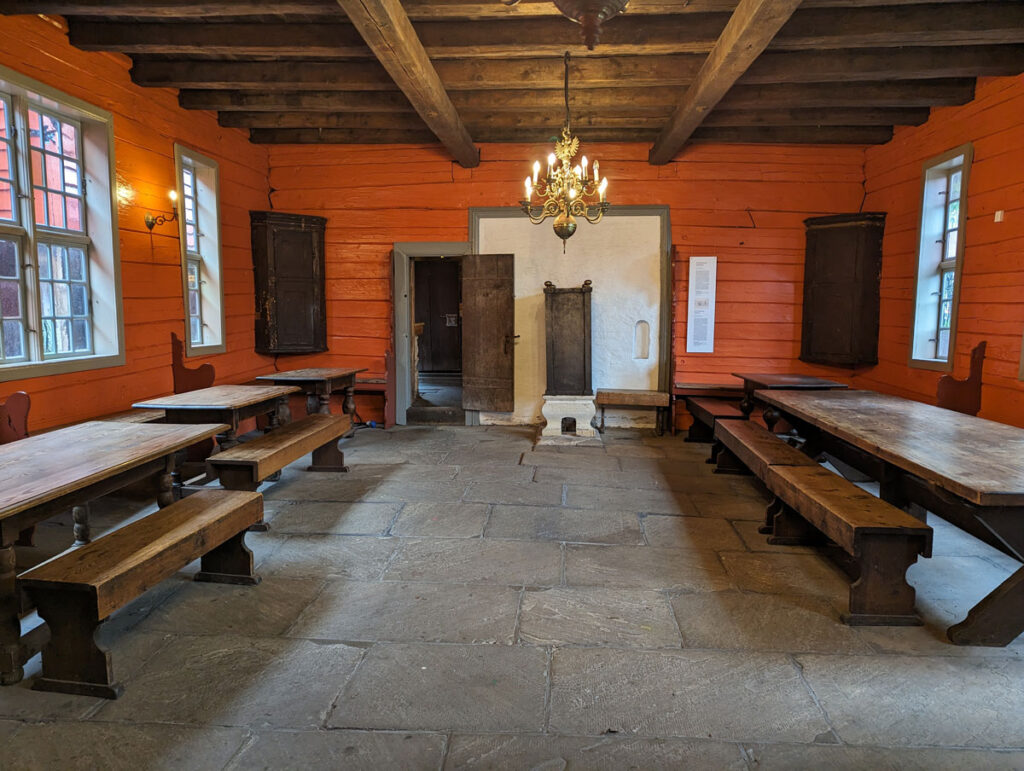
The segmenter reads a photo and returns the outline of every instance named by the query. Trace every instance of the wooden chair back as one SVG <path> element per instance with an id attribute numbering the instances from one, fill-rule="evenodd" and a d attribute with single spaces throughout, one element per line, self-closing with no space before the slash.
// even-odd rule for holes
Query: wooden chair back
<path id="1" fill-rule="evenodd" d="M 13 393 L 4 401 L 0 403 L 0 445 L 27 437 L 28 433 L 27 422 L 31 401 L 27 392 L 19 391 Z"/>
<path id="2" fill-rule="evenodd" d="M 948 375 L 943 375 L 939 380 L 937 386 L 937 406 L 953 410 L 966 414 L 976 416 L 981 408 L 982 373 L 987 341 L 982 341 L 972 350 L 969 375 L 965 380 L 960 380 Z"/>
<path id="3" fill-rule="evenodd" d="M 209 387 L 213 385 L 215 380 L 215 370 L 212 364 L 205 363 L 196 368 L 190 368 L 185 365 L 184 346 L 183 342 L 173 331 L 171 335 L 173 386 L 174 393 L 178 394 Z"/>

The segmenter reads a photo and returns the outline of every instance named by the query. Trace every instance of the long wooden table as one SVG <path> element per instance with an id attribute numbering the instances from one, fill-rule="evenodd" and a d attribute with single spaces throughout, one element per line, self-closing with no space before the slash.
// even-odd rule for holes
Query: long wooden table
<path id="1" fill-rule="evenodd" d="M 344 392 L 343 414 L 355 414 L 354 394 L 355 390 L 355 378 L 358 373 L 367 371 L 366 368 L 306 368 L 259 376 L 255 379 L 281 385 L 293 385 L 299 387 L 307 397 L 307 414 L 330 414 L 330 397 L 333 392 Z"/>
<path id="2" fill-rule="evenodd" d="M 219 446 L 226 450 L 238 444 L 237 429 L 242 420 L 262 414 L 268 415 L 271 427 L 276 427 L 278 419 L 278 408 L 291 394 L 302 390 L 297 386 L 272 385 L 221 385 L 147 400 L 133 404 L 134 408 L 164 410 L 165 422 L 173 424 L 190 424 L 212 422 L 225 424 L 225 430 L 217 436 Z"/>
<path id="3" fill-rule="evenodd" d="M 94 499 L 141 480 L 151 479 L 158 503 L 164 507 L 173 501 L 171 482 L 176 452 L 225 430 L 227 426 L 216 424 L 188 425 L 167 425 L 109 421 L 90 421 L 0 446 L 0 620 L 0 683 L 7 685 L 20 681 L 23 676 L 23 663 L 40 650 L 47 629 L 38 627 L 23 638 L 20 633 L 20 600 L 15 586 L 16 569 L 14 544 L 20 532 L 70 508 L 83 506 Z"/>
<path id="4" fill-rule="evenodd" d="M 749 417 L 753 411 L 755 404 L 754 394 L 756 390 L 821 390 L 844 389 L 849 388 L 846 384 L 808 375 L 784 373 L 732 373 L 734 376 L 743 380 L 744 397 L 740 404 L 740 408 L 744 415 Z M 769 411 L 763 416 L 770 431 L 772 430 L 779 417 Z"/>
<path id="5" fill-rule="evenodd" d="M 896 506 L 929 510 L 1024 563 L 1024 429 L 1002 424 L 894 396 L 867 391 L 780 391 L 758 390 L 754 398 L 778 410 L 807 439 L 809 452 L 825 451 L 880 481 L 881 497 Z M 1024 566 L 971 609 L 966 619 L 948 629 L 948 639 L 957 644 L 1006 646 L 1024 631 Z"/>

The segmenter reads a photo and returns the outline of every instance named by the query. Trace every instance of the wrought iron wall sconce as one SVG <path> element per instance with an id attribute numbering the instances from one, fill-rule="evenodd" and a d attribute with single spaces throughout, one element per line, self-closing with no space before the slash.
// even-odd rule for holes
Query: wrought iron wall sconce
<path id="1" fill-rule="evenodd" d="M 146 227 L 152 232 L 155 226 L 162 225 L 168 222 L 176 221 L 178 216 L 177 193 L 174 189 L 168 192 L 172 208 L 172 213 L 169 217 L 163 214 L 155 215 L 146 212 L 144 220 Z"/>

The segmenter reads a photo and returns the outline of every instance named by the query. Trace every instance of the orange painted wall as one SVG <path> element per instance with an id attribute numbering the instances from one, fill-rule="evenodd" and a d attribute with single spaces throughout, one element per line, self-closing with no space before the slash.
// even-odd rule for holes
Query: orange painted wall
<path id="1" fill-rule="evenodd" d="M 178 107 L 175 91 L 133 86 L 129 77 L 130 59 L 119 55 L 83 52 L 70 46 L 60 19 L 20 16 L 0 18 L 0 64 L 114 113 L 116 171 L 119 183 L 128 183 L 136 192 L 134 203 L 119 208 L 120 242 L 127 362 L 125 366 L 50 377 L 0 383 L 0 400 L 15 390 L 28 390 L 33 400 L 30 431 L 126 409 L 132 401 L 171 392 L 170 332 L 185 333 L 177 224 L 163 225 L 149 234 L 142 221 L 146 211 L 168 211 L 167 191 L 174 185 L 173 143 L 179 142 L 218 160 L 220 172 L 222 257 L 226 278 L 226 353 L 189 361 L 191 366 L 208 360 L 216 367 L 218 382 L 241 382 L 270 369 L 271 359 L 253 354 L 253 285 L 248 210 L 267 208 L 267 149 L 250 144 L 244 131 L 220 128 L 213 113 L 185 112 Z"/>
<path id="2" fill-rule="evenodd" d="M 647 144 L 588 144 L 583 132 L 584 152 L 600 159 L 602 172 L 610 178 L 609 196 L 613 204 L 670 205 L 673 242 L 679 251 L 675 289 L 678 381 L 722 382 L 734 370 L 783 371 L 795 368 L 841 377 L 845 371 L 811 367 L 798 363 L 804 246 L 804 217 L 857 210 L 863 198 L 863 147 L 693 146 L 675 163 L 656 168 L 647 164 Z M 381 375 L 391 334 L 390 253 L 393 242 L 468 241 L 468 208 L 515 205 L 532 160 L 547 156 L 549 145 L 482 145 L 479 168 L 459 168 L 442 149 L 424 146 L 270 147 L 271 197 L 274 209 L 327 216 L 327 287 L 331 362 L 342 366 L 364 366 Z M 685 354 L 687 262 L 689 255 L 719 256 L 716 353 Z"/>
<path id="3" fill-rule="evenodd" d="M 980 340 L 988 341 L 983 383 L 982 416 L 1024 427 L 1024 382 L 1018 379 L 1024 315 L 1024 77 L 979 79 L 975 99 L 965 106 L 934 109 L 929 121 L 921 126 L 898 129 L 891 143 L 866 150 L 866 210 L 888 211 L 884 246 L 879 366 L 857 379 L 860 386 L 934 403 L 938 373 L 907 366 L 914 301 L 914 281 L 919 227 L 922 165 L 928 159 L 970 141 L 975 147 L 967 194 L 967 216 L 954 370 L 959 378 L 967 375 L 970 351 Z M 994 223 L 995 210 L 1005 210 L 1004 222 Z"/>

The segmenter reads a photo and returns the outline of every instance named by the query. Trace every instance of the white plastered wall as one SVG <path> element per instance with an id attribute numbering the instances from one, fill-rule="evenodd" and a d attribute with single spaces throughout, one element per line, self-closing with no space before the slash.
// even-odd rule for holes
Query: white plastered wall
<path id="1" fill-rule="evenodd" d="M 592 308 L 592 386 L 598 388 L 657 390 L 659 377 L 659 345 L 661 326 L 662 218 L 651 215 L 605 217 L 597 226 L 582 222 L 562 255 L 562 241 L 554 235 L 549 221 L 533 226 L 524 215 L 510 212 L 509 217 L 485 217 L 478 220 L 477 247 L 479 254 L 515 254 L 515 333 L 519 335 L 515 350 L 515 409 L 512 414 L 480 413 L 480 423 L 536 423 L 541 421 L 541 407 L 546 386 L 546 352 L 543 283 L 549 280 L 559 287 L 581 286 L 586 279 L 593 281 Z M 654 411 L 608 411 L 608 425 L 654 425 Z M 648 358 L 635 358 L 636 325 L 640 320 L 649 324 Z"/>

